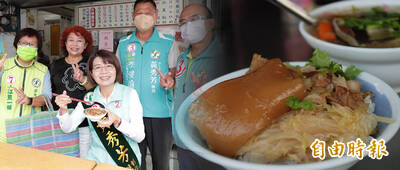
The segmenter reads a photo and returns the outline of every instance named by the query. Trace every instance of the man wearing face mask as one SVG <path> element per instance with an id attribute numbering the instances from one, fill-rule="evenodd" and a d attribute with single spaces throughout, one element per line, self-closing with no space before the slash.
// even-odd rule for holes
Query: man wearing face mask
<path id="1" fill-rule="evenodd" d="M 146 170 L 146 159 L 147 147 L 149 148 L 152 159 L 153 170 L 164 170 L 169 169 L 169 152 L 172 147 L 171 120 L 173 95 L 172 94 L 173 77 L 172 77 L 168 67 L 168 54 L 172 44 L 173 36 L 165 35 L 158 32 L 155 26 L 158 15 L 156 5 L 153 0 L 137 0 L 134 5 L 133 17 L 136 28 L 131 35 L 121 38 L 117 50 L 117 55 L 120 59 L 123 70 L 123 83 L 128 86 L 134 88 L 138 93 L 143 109 L 143 119 L 145 127 L 145 139 L 139 145 L 142 155 L 142 169 Z M 159 80 L 164 81 L 161 87 Z"/>
<path id="2" fill-rule="evenodd" d="M 27 115 L 31 113 L 31 111 L 36 112 L 41 112 L 40 106 L 46 105 L 42 97 L 43 96 L 47 96 L 51 100 L 51 90 L 50 75 L 47 67 L 44 65 L 36 61 L 35 58 L 41 50 L 42 44 L 42 39 L 39 32 L 31 28 L 25 28 L 18 32 L 15 37 L 13 45 L 17 50 L 17 56 L 12 58 L 8 58 L 6 53 L 0 61 L 0 82 L 1 86 L 0 93 L 0 142 L 6 142 L 5 131 L 5 120 L 19 117 Z"/>
<path id="3" fill-rule="evenodd" d="M 186 98 L 188 96 L 198 88 L 207 82 L 223 74 L 224 70 L 224 65 L 223 61 L 224 57 L 221 44 L 218 37 L 214 31 L 215 21 L 211 12 L 206 6 L 200 5 L 189 5 L 183 9 L 179 19 L 179 26 L 182 38 L 191 45 L 177 58 L 177 63 L 175 79 L 176 82 L 175 87 L 174 110 L 175 115 L 181 104 Z M 188 170 L 215 169 L 223 169 L 222 167 L 204 159 L 187 149 L 177 137 L 177 132 L 174 126 L 174 115 L 173 118 L 173 132 L 174 140 L 177 146 L 178 160 L 180 169 Z"/>

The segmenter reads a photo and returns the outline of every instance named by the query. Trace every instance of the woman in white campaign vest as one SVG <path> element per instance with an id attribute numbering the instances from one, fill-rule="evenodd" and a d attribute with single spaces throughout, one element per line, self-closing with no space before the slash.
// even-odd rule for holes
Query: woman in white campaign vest
<path id="1" fill-rule="evenodd" d="M 88 60 L 88 77 L 97 85 L 93 92 L 86 93 L 84 100 L 96 103 L 92 105 L 88 105 L 79 103 L 72 113 L 67 113 L 67 104 L 72 103 L 71 99 L 65 92 L 61 95 L 57 96 L 55 100 L 56 104 L 60 107 L 58 117 L 60 121 L 60 125 L 63 131 L 67 133 L 74 131 L 85 118 L 84 110 L 87 108 L 97 108 L 102 107 L 109 111 L 105 118 L 98 121 L 89 121 L 89 125 L 92 136 L 92 142 L 88 154 L 84 158 L 99 162 L 117 165 L 125 167 L 140 168 L 141 155 L 138 144 L 145 138 L 143 119 L 142 116 L 142 107 L 138 95 L 135 90 L 127 86 L 122 85 L 122 71 L 118 60 L 114 54 L 105 50 L 101 50 Z"/>

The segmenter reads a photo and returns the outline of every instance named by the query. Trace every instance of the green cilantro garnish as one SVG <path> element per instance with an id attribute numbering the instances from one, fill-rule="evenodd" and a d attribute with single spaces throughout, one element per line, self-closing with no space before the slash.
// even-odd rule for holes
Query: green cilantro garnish
<path id="1" fill-rule="evenodd" d="M 317 68 L 317 69 L 322 68 L 328 68 L 330 66 L 331 62 L 331 60 L 327 52 L 316 49 L 313 53 L 313 55 L 309 62 L 311 62 L 309 63 Z"/>
<path id="2" fill-rule="evenodd" d="M 316 105 L 309 101 L 300 101 L 297 97 L 293 96 L 291 96 L 286 99 L 286 105 L 290 107 L 290 108 L 295 110 L 298 109 L 302 109 L 309 110 L 314 108 L 315 106 Z"/>
<path id="3" fill-rule="evenodd" d="M 342 18 L 344 22 L 344 26 L 350 28 L 352 28 L 360 30 L 366 30 L 371 28 L 380 29 L 391 29 L 391 38 L 400 37 L 400 13 L 391 13 L 385 12 L 383 8 L 379 7 L 374 7 L 376 8 L 372 8 L 371 12 L 368 13 L 361 17 L 350 17 Z"/>
<path id="4" fill-rule="evenodd" d="M 288 68 L 296 68 L 299 66 L 296 66 L 289 63 L 291 62 L 284 62 L 284 65 Z"/>
<path id="5" fill-rule="evenodd" d="M 316 49 L 313 53 L 313 55 L 308 64 L 312 65 L 318 69 L 325 68 L 327 69 L 334 74 L 338 76 L 343 76 L 347 80 L 351 80 L 357 77 L 362 71 L 354 66 L 355 65 L 350 65 L 344 72 L 342 69 L 342 65 L 338 63 L 335 61 L 331 61 L 331 59 L 327 52 Z M 321 70 L 318 72 L 323 73 L 329 73 L 325 70 Z"/>
<path id="6" fill-rule="evenodd" d="M 345 79 L 347 80 L 351 80 L 355 78 L 360 74 L 361 74 L 362 70 L 357 68 L 353 65 L 351 65 L 345 70 L 344 75 Z"/>

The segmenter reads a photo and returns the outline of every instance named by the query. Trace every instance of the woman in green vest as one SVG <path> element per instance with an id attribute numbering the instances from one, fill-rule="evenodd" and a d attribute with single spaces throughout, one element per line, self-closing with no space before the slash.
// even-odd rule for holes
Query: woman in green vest
<path id="1" fill-rule="evenodd" d="M 17 56 L 6 59 L 8 54 L 4 54 L 3 58 L 0 61 L 0 82 L 1 86 L 0 93 L 0 142 L 6 142 L 5 131 L 5 120 L 24 116 L 32 113 L 41 111 L 40 107 L 46 104 L 41 96 L 46 96 L 51 98 L 51 88 L 50 75 L 47 67 L 44 65 L 36 61 L 35 58 L 41 50 L 42 44 L 42 39 L 40 33 L 34 29 L 30 28 L 25 28 L 18 32 L 15 37 L 13 45 L 17 50 Z"/>

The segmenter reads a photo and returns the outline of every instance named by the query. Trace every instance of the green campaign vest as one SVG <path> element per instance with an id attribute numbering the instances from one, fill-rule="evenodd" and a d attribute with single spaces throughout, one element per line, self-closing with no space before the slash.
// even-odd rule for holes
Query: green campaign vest
<path id="1" fill-rule="evenodd" d="M 23 89 L 25 94 L 29 97 L 36 97 L 41 95 L 44 79 L 46 73 L 48 68 L 44 65 L 34 60 L 28 67 L 22 67 L 20 63 L 18 62 L 16 57 L 5 60 L 3 67 L 4 71 L 1 80 L 0 105 L 0 124 L 0 140 L 5 134 L 5 129 L 4 120 L 7 119 L 17 118 L 18 117 L 27 115 L 31 113 L 31 111 L 35 112 L 39 112 L 41 111 L 40 107 L 32 107 L 32 106 L 16 104 L 16 100 L 18 99 L 18 95 L 16 93 L 13 88 Z"/>

